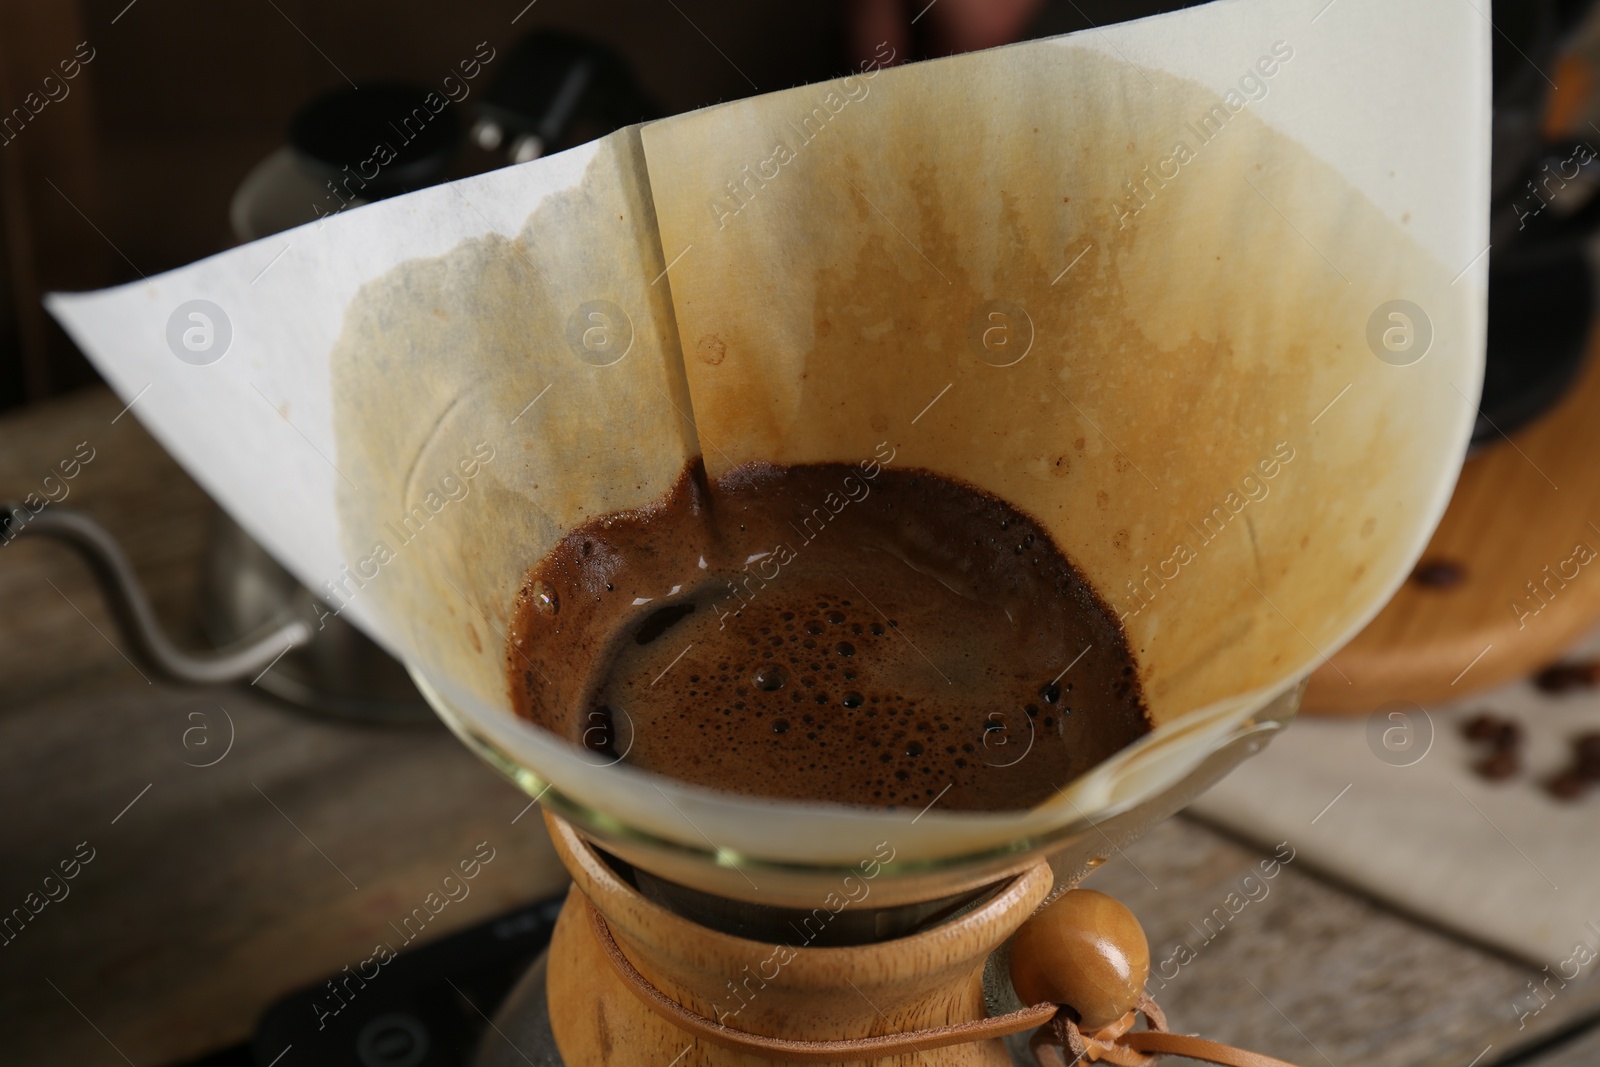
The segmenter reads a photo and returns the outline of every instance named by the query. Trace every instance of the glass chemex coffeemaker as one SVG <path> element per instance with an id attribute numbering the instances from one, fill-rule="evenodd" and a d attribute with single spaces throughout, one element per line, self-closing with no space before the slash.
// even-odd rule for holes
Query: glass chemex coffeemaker
<path id="1" fill-rule="evenodd" d="M 1473 426 L 1484 342 L 1489 27 L 1472 9 L 1431 0 L 1397 11 L 1359 0 L 1322 12 L 1234 0 L 1098 31 L 898 68 L 889 56 L 848 76 L 629 128 L 559 155 L 362 207 L 119 290 L 52 298 L 51 308 L 145 423 L 245 528 L 324 602 L 404 661 L 422 694 L 461 740 L 538 800 L 574 884 L 551 947 L 495 1020 L 520 1051 L 485 1045 L 482 1063 L 877 1063 L 1000 1064 L 1029 1052 L 1131 1063 L 1164 1052 L 1269 1062 L 1168 1033 L 1142 989 L 1143 937 L 1119 904 L 1075 888 L 1087 872 L 1258 749 L 1293 716 L 1304 677 L 1372 617 L 1409 571 L 1447 502 Z M 697 456 L 713 479 L 745 464 L 856 463 L 886 446 L 894 464 L 971 484 L 1034 518 L 1122 621 L 1153 729 L 1032 807 L 1007 812 L 891 809 L 759 798 L 690 784 L 629 762 L 625 726 L 606 752 L 512 714 L 507 631 L 527 572 L 579 524 L 657 504 Z M 175 357 L 193 314 L 228 327 L 215 358 Z M 1438 63 L 1388 54 L 1422 39 Z"/>

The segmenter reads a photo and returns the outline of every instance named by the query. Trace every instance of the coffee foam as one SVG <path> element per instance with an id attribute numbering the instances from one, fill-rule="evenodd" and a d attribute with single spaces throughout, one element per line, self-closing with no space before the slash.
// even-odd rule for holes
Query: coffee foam
<path id="1" fill-rule="evenodd" d="M 787 468 L 750 464 L 709 485 L 693 463 L 664 502 L 645 511 L 603 518 L 573 531 L 527 578 L 508 646 L 514 698 L 521 713 L 609 758 L 712 788 L 785 800 L 825 799 L 868 806 L 997 810 L 1029 807 L 1147 731 L 1135 669 L 1118 626 L 1093 591 L 1034 521 L 992 496 L 925 471 L 887 470 L 872 462 Z"/>

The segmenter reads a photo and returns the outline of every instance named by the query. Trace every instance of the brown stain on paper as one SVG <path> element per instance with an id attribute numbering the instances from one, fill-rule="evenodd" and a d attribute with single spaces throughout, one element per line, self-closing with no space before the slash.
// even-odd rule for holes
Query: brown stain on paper
<path id="1" fill-rule="evenodd" d="M 1451 420 L 1448 346 L 1470 336 L 1469 295 L 1449 290 L 1449 274 L 1333 169 L 1243 107 L 1203 144 L 1190 125 L 1223 101 L 1204 86 L 1077 47 L 1044 43 L 902 68 L 859 80 L 866 90 L 807 143 L 793 127 L 826 87 L 806 87 L 689 116 L 643 131 L 664 247 L 695 246 L 672 273 L 674 302 L 684 336 L 715 333 L 727 347 L 717 366 L 691 362 L 686 369 L 712 472 L 746 460 L 851 462 L 888 438 L 902 462 L 958 476 L 1035 514 L 1125 620 L 1157 721 L 1301 670 L 1382 596 L 1419 521 L 1412 502 L 1433 492 L 1453 461 L 1422 428 Z M 1363 339 L 1369 313 L 1400 296 L 1433 314 L 1436 357 L 1402 369 L 1377 361 Z M 990 366 L 973 345 L 974 323 L 994 300 L 1025 311 L 1033 347 L 1011 367 Z M 774 141 L 790 145 L 794 158 L 770 180 L 751 182 L 740 166 L 770 154 Z M 1142 206 L 1125 182 L 1144 183 L 1182 139 L 1194 154 L 1170 179 L 1148 181 Z M 713 206 L 732 177 L 746 200 L 730 218 Z M 1293 62 L 1286 62 L 1269 91 L 1295 93 Z M 1348 383 L 1351 392 L 1313 426 L 1311 420 Z M 1374 522 L 1383 535 L 1358 547 L 1358 529 Z M 1191 562 L 1170 563 L 1179 544 L 1191 548 Z"/>
<path id="2" fill-rule="evenodd" d="M 374 600 L 424 666 L 470 688 L 493 707 L 505 705 L 504 638 L 512 600 L 525 570 L 570 528 L 598 514 L 648 505 L 666 490 L 698 447 L 683 415 L 690 410 L 665 286 L 650 287 L 663 268 L 655 238 L 623 218 L 649 217 L 649 192 L 637 175 L 637 132 L 629 129 L 601 144 L 577 186 L 547 196 L 513 238 L 494 233 L 462 242 L 442 256 L 406 261 L 363 287 L 350 309 L 331 360 L 339 468 L 353 485 L 342 483 L 339 507 L 343 543 L 351 561 L 372 560 L 380 544 L 393 555 L 354 596 Z M 627 314 L 634 335 L 626 356 L 606 367 L 584 361 L 568 342 L 574 313 L 593 301 L 607 301 Z M 466 478 L 461 462 L 476 463 L 475 475 Z"/>
<path id="3" fill-rule="evenodd" d="M 847 78 L 852 100 L 807 142 L 795 130 L 831 88 L 812 85 L 664 121 L 608 137 L 579 186 L 546 199 L 515 240 L 489 234 L 370 282 L 352 308 L 333 362 L 340 468 L 360 487 L 340 499 L 345 542 L 353 560 L 478 440 L 496 448 L 465 501 L 449 504 L 361 595 L 374 595 L 431 662 L 500 707 L 506 700 L 499 643 L 521 575 L 567 530 L 594 516 L 658 501 L 697 450 L 714 475 L 742 462 L 856 462 L 888 440 L 900 465 L 925 467 L 970 482 L 1036 516 L 1124 619 L 1156 722 L 1303 669 L 1381 595 L 1410 545 L 1417 498 L 1434 492 L 1451 461 L 1426 434 L 1449 421 L 1451 348 L 1471 339 L 1471 295 L 1336 171 L 1244 108 L 1138 207 L 1124 182 L 1141 182 L 1220 98 L 1200 85 L 1068 44 L 1044 42 Z M 1366 350 L 1364 325 L 1376 305 L 1403 296 L 1433 315 L 1436 355 L 1404 369 L 1381 363 Z M 570 312 L 595 298 L 629 309 L 635 347 L 620 364 L 596 368 L 572 356 L 565 339 Z M 1032 347 L 1011 367 L 986 363 L 972 342 L 993 302 L 1026 312 Z M 1131 593 L 1183 543 L 1194 555 L 1144 601 Z M 771 177 L 748 178 L 780 141 L 792 155 Z M 482 614 L 495 632 L 475 648 L 460 621 Z M 1268 490 L 1241 515 L 1226 505 L 1255 484 Z M 1294 63 L 1285 63 L 1270 91 L 1294 93 Z M 472 609 L 447 622 L 438 607 L 465 599 Z M 1220 507 L 1224 528 L 1208 539 L 1198 533 Z M 1348 384 L 1350 393 L 1312 426 L 1311 419 Z M 551 390 L 528 414 L 512 419 L 547 384 Z"/>

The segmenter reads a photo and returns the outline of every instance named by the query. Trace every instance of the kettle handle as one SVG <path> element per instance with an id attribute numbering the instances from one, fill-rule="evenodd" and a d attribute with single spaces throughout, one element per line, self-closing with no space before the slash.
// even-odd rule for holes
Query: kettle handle
<path id="1" fill-rule="evenodd" d="M 36 513 L 17 502 L 0 502 L 0 541 L 8 542 L 24 534 L 47 536 L 66 543 L 80 554 L 91 568 L 121 632 L 142 663 L 173 680 L 200 685 L 226 683 L 260 675 L 288 650 L 308 642 L 313 632 L 307 621 L 296 619 L 269 625 L 256 633 L 224 648 L 199 653 L 186 651 L 175 645 L 164 631 L 118 542 L 103 525 L 78 510 L 48 507 Z"/>

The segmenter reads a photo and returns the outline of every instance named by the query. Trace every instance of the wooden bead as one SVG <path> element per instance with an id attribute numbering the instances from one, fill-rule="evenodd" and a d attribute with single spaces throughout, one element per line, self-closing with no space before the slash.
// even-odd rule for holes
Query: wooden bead
<path id="1" fill-rule="evenodd" d="M 1072 1008 L 1084 1030 L 1095 1031 L 1116 1021 L 1139 1004 L 1148 975 L 1150 961 L 1148 943 L 1139 922 L 1127 908 L 1112 897 L 1090 890 L 1072 890 L 1029 919 L 1019 930 L 1011 946 L 1010 973 L 1015 991 L 1026 1006 L 1049 1001 Z"/>

